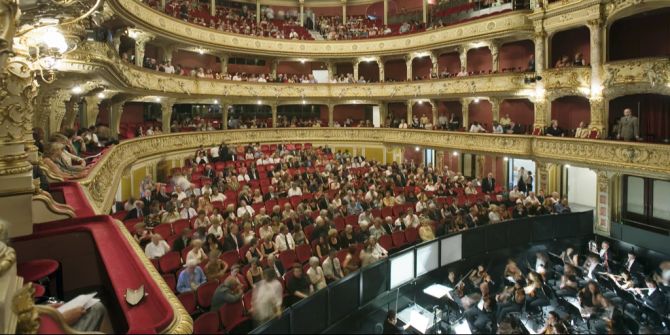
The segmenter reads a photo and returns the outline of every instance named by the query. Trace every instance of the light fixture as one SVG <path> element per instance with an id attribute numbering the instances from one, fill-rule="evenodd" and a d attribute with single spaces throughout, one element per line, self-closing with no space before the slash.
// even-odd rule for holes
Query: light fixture
<path id="1" fill-rule="evenodd" d="M 218 99 L 214 99 L 214 104 L 218 104 L 219 103 Z"/>
<path id="2" fill-rule="evenodd" d="M 304 100 L 302 100 L 302 104 L 305 105 L 306 103 L 306 101 Z"/>
<path id="3" fill-rule="evenodd" d="M 204 54 L 204 50 L 202 48 L 198 48 L 198 52 L 201 56 L 202 55 Z"/>
<path id="4" fill-rule="evenodd" d="M 479 98 L 475 98 L 474 101 L 474 103 L 479 103 L 480 101 L 480 99 Z"/>
<path id="5" fill-rule="evenodd" d="M 81 86 L 77 85 L 72 88 L 72 93 L 75 94 L 81 94 L 83 90 Z"/>
<path id="6" fill-rule="evenodd" d="M 161 97 L 156 97 L 155 100 L 157 102 L 161 102 Z"/>
<path id="7" fill-rule="evenodd" d="M 568 164 L 566 164 L 565 167 L 567 169 L 569 169 L 571 166 Z"/>
<path id="8" fill-rule="evenodd" d="M 418 101 L 418 104 L 421 105 L 423 104 L 423 101 Z"/>
<path id="9" fill-rule="evenodd" d="M 300 63 L 305 64 L 306 60 L 304 59 L 300 59 Z"/>
<path id="10" fill-rule="evenodd" d="M 97 96 L 99 99 L 103 99 L 105 98 L 105 94 L 103 92 L 99 92 L 97 95 Z"/>
<path id="11" fill-rule="evenodd" d="M 415 149 L 415 151 L 418 151 L 416 152 L 420 151 L 420 147 L 418 146 L 416 146 Z"/>
<path id="12" fill-rule="evenodd" d="M 458 156 L 459 155 L 457 151 L 454 151 L 452 155 L 454 156 Z"/>
<path id="13" fill-rule="evenodd" d="M 262 103 L 261 99 L 260 101 L 259 99 L 257 102 L 258 105 L 261 105 Z"/>
<path id="14" fill-rule="evenodd" d="M 509 159 L 509 158 L 505 156 L 504 158 L 503 156 L 503 159 L 504 161 L 508 161 Z"/>

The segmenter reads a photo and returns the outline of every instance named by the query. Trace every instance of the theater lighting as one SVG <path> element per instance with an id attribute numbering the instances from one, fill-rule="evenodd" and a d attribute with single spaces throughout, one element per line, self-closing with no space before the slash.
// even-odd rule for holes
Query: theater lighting
<path id="1" fill-rule="evenodd" d="M 261 105 L 262 103 L 261 99 L 260 101 L 259 99 L 257 102 L 258 105 Z"/>
<path id="2" fill-rule="evenodd" d="M 218 99 L 214 99 L 214 104 L 218 104 L 219 103 Z"/>
<path id="3" fill-rule="evenodd" d="M 97 96 L 99 99 L 103 99 L 105 98 L 105 94 L 102 92 L 101 92 L 97 94 Z"/>
<path id="4" fill-rule="evenodd" d="M 421 105 L 423 104 L 423 101 L 418 101 L 418 104 Z"/>
<path id="5" fill-rule="evenodd" d="M 305 105 L 306 103 L 306 101 L 304 100 L 302 100 L 302 104 Z"/>
<path id="6" fill-rule="evenodd" d="M 300 63 L 305 64 L 306 60 L 304 59 L 300 59 Z"/>
<path id="7" fill-rule="evenodd" d="M 480 101 L 480 99 L 479 98 L 475 98 L 474 101 L 474 103 L 479 103 Z"/>
<path id="8" fill-rule="evenodd" d="M 567 165 L 566 163 L 565 168 L 570 168 L 571 167 L 568 163 Z"/>
<path id="9" fill-rule="evenodd" d="M 201 56 L 202 55 L 204 54 L 204 50 L 200 48 L 198 48 L 198 52 Z"/>
<path id="10" fill-rule="evenodd" d="M 507 157 L 503 157 L 503 159 L 504 161 L 508 161 L 510 159 Z"/>
<path id="11" fill-rule="evenodd" d="M 82 86 L 76 86 L 72 88 L 72 93 L 77 94 L 81 94 L 83 90 L 81 87 Z"/>
<path id="12" fill-rule="evenodd" d="M 160 97 L 156 97 L 155 100 L 157 102 L 161 102 L 161 98 Z"/>
<path id="13" fill-rule="evenodd" d="M 420 151 L 420 147 L 418 146 L 416 146 L 415 149 L 415 151 L 418 151 L 416 152 Z"/>
<path id="14" fill-rule="evenodd" d="M 454 156 L 458 156 L 458 152 L 456 151 L 454 151 L 452 155 Z"/>

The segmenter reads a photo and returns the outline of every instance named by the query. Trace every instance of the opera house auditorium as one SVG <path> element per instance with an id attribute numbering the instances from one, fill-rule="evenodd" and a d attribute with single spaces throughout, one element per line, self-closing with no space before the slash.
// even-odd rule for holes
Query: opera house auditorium
<path id="1" fill-rule="evenodd" d="M 670 0 L 5 0 L 0 2 L 0 333 L 259 334 L 670 334 Z"/>

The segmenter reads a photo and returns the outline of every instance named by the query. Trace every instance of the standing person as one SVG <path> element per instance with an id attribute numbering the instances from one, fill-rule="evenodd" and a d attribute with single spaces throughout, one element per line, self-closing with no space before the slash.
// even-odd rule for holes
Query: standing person
<path id="1" fill-rule="evenodd" d="M 517 185 L 519 192 L 521 192 L 525 194 L 527 193 L 527 187 L 526 183 L 527 177 L 526 171 L 524 167 L 520 167 L 518 174 L 519 175 Z"/>
<path id="2" fill-rule="evenodd" d="M 252 308 L 251 313 L 256 325 L 259 325 L 281 314 L 283 297 L 283 287 L 277 278 L 274 269 L 265 269 L 263 273 L 263 279 L 254 286 L 252 297 Z"/>
<path id="3" fill-rule="evenodd" d="M 639 133 L 639 122 L 638 117 L 632 116 L 632 112 L 630 108 L 626 108 L 624 111 L 624 116 L 620 119 L 618 132 L 617 139 L 622 139 L 625 141 L 640 140 Z"/>

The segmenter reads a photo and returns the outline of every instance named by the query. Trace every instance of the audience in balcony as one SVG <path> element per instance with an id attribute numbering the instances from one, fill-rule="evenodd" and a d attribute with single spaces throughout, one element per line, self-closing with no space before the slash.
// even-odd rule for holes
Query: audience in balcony
<path id="1" fill-rule="evenodd" d="M 624 114 L 617 122 L 615 129 L 616 139 L 622 139 L 625 141 L 640 140 L 639 131 L 639 123 L 638 118 L 632 115 L 632 110 L 629 108 L 624 109 Z"/>
<path id="2" fill-rule="evenodd" d="M 558 137 L 563 137 L 564 135 L 564 131 L 563 129 L 559 127 L 558 122 L 557 120 L 552 120 L 550 126 L 545 129 L 545 135 L 549 136 Z"/>
<path id="3" fill-rule="evenodd" d="M 575 56 L 571 59 L 568 55 L 564 55 L 556 62 L 554 67 L 556 68 L 575 67 L 579 67 L 586 66 L 587 64 L 583 57 L 582 53 L 579 52 L 575 54 Z"/>
<path id="4" fill-rule="evenodd" d="M 474 133 L 485 133 L 487 132 L 485 128 L 477 121 L 474 121 L 470 127 L 469 132 Z"/>

